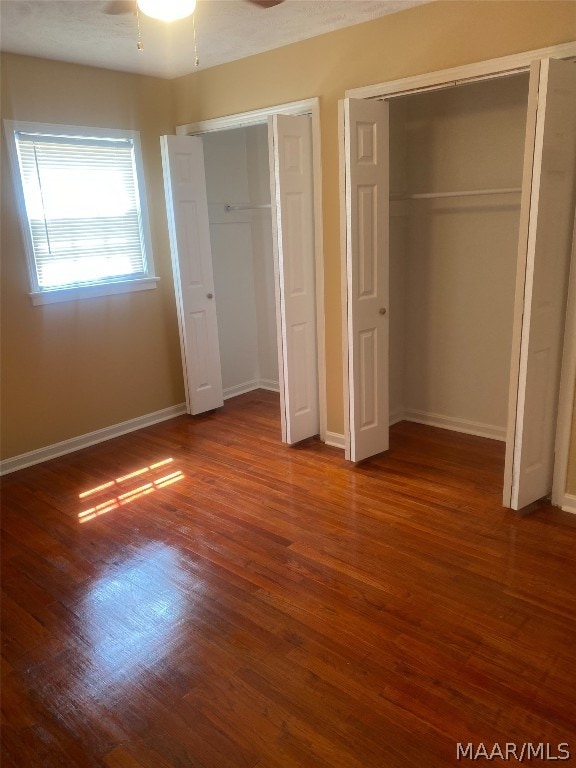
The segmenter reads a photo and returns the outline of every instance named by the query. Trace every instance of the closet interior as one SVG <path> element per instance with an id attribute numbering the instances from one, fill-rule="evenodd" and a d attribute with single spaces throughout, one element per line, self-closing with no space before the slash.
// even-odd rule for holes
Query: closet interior
<path id="1" fill-rule="evenodd" d="M 210 235 L 224 399 L 260 388 L 279 391 L 272 227 L 267 125 L 256 125 L 204 134 L 203 139 Z"/>
<path id="2" fill-rule="evenodd" d="M 527 109 L 528 73 L 390 98 L 390 421 L 409 420 L 505 441 L 506 432 L 522 173 Z"/>

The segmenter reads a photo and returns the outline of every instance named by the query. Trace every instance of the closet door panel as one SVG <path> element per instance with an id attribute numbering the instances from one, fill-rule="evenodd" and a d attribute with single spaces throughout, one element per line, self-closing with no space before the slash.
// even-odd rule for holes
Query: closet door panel
<path id="1" fill-rule="evenodd" d="M 388 103 L 364 100 L 344 100 L 345 171 L 346 177 L 346 235 L 348 374 L 350 443 L 349 458 L 356 462 L 386 450 L 389 446 L 388 356 L 389 352 L 388 299 L 389 244 L 388 239 L 389 174 L 388 167 Z"/>
<path id="2" fill-rule="evenodd" d="M 310 119 L 304 116 L 274 115 L 269 121 L 269 140 L 271 156 L 272 200 L 276 271 L 278 327 L 280 331 L 279 360 L 283 441 L 292 444 L 319 433 L 318 373 L 317 366 L 314 228 L 313 211 L 312 139 Z"/>
<path id="3" fill-rule="evenodd" d="M 511 418 L 507 444 L 504 504 L 518 510 L 551 492 L 554 466 L 554 447 L 567 289 L 570 261 L 576 192 L 575 177 L 576 153 L 576 64 L 557 60 L 545 60 L 532 66 L 525 171 L 523 187 L 519 252 L 519 288 L 524 290 L 521 297 L 517 293 L 515 342 L 517 346 L 512 355 L 520 361 L 511 384 Z"/>
<path id="4" fill-rule="evenodd" d="M 208 216 L 203 148 L 201 138 L 184 136 L 162 136 L 161 145 L 167 210 L 186 395 L 187 413 L 197 414 L 223 406 L 220 358 Z"/>

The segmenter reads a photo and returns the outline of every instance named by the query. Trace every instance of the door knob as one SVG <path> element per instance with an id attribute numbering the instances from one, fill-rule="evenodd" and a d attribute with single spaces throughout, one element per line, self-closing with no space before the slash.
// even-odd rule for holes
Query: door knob
<path id="1" fill-rule="evenodd" d="M 209 299 L 213 299 L 213 293 L 207 293 L 206 297 Z"/>
<path id="2" fill-rule="evenodd" d="M 387 311 L 386 308 L 382 307 L 379 310 L 379 314 L 384 315 L 385 315 Z"/>

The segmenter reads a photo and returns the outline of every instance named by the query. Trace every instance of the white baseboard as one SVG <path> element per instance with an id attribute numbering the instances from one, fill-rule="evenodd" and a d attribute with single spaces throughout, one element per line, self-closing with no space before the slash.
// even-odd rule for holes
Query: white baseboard
<path id="1" fill-rule="evenodd" d="M 251 380 L 253 381 L 243 382 L 243 383 L 226 388 L 223 391 L 223 400 L 229 399 L 254 390 L 258 387 L 258 380 Z"/>
<path id="2" fill-rule="evenodd" d="M 506 429 L 495 426 L 441 415 L 432 413 L 413 410 L 405 410 L 402 416 L 404 420 L 450 430 L 463 433 L 497 440 L 502 441 L 506 441 Z"/>
<path id="3" fill-rule="evenodd" d="M 404 420 L 482 437 L 505 441 L 505 430 L 494 426 L 429 413 L 412 410 L 404 411 L 398 409 L 390 413 L 390 426 Z M 346 443 L 344 434 L 326 432 L 325 444 L 345 450 Z M 576 497 L 573 498 L 576 504 Z"/>
<path id="4" fill-rule="evenodd" d="M 576 495 L 565 493 L 562 500 L 561 507 L 563 511 L 565 511 L 576 514 Z"/>
<path id="5" fill-rule="evenodd" d="M 223 390 L 223 399 L 225 400 L 259 389 L 264 389 L 270 391 L 279 392 L 279 383 L 271 380 L 263 379 L 257 379 L 245 382 L 229 387 Z"/>
<path id="6" fill-rule="evenodd" d="M 0 462 L 0 475 L 4 475 L 90 446 L 184 414 L 186 410 L 185 403 L 164 409 L 42 448 L 4 460 Z M 416 411 L 395 412 L 391 417 L 391 424 L 402 420 L 406 420 L 499 440 L 505 440 L 505 430 L 487 425 Z M 278 383 L 270 380 L 256 380 L 224 390 L 224 400 L 259 388 L 277 392 L 279 388 Z M 343 434 L 326 431 L 325 444 L 344 450 L 347 442 Z M 576 496 L 565 493 L 562 505 L 563 510 L 576 513 Z"/>
<path id="7" fill-rule="evenodd" d="M 279 383 L 280 382 L 266 379 L 260 379 L 258 383 L 258 388 L 274 392 L 279 392 Z"/>
<path id="8" fill-rule="evenodd" d="M 114 425 L 29 452 L 10 458 L 0 462 L 0 475 L 4 475 L 90 446 L 184 414 L 186 413 L 186 404 L 179 404 Z"/>
<path id="9" fill-rule="evenodd" d="M 334 447 L 339 448 L 344 450 L 346 445 L 345 440 L 345 436 L 342 434 L 327 431 L 325 435 L 325 444 Z"/>

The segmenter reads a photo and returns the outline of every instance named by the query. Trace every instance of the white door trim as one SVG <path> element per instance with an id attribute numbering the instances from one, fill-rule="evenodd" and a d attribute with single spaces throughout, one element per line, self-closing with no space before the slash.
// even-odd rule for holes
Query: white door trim
<path id="1" fill-rule="evenodd" d="M 349 98 L 392 98 L 420 91 L 444 88 L 477 80 L 489 79 L 528 71 L 533 61 L 545 58 L 576 58 L 576 41 L 566 43 L 474 63 L 363 87 L 345 90 L 345 96 Z M 553 498 L 557 504 L 565 494 L 570 427 L 562 426 L 557 437 L 556 451 L 560 445 L 560 454 L 555 462 Z M 572 276 L 565 327 L 564 353 L 576 358 L 576 291 L 574 287 L 576 267 L 576 249 L 573 248 L 571 272 Z M 566 363 L 565 357 L 561 372 L 560 389 L 559 416 L 569 411 L 567 422 L 572 411 L 572 401 L 566 406 L 567 393 L 574 393 L 576 389 L 576 361 Z M 344 138 L 342 130 L 339 138 L 341 217 L 344 209 L 342 202 L 345 192 L 343 172 L 344 153 Z M 343 336 L 344 361 L 344 379 L 347 380 L 347 339 L 344 331 Z M 350 440 L 349 425 L 345 424 L 345 443 L 348 458 Z M 345 265 L 346 239 L 341 236 L 341 262 Z M 349 392 L 345 382 L 344 391 L 344 414 L 348 411 Z M 340 116 L 339 124 L 344 122 Z M 344 273 L 342 280 L 347 280 Z"/>
<path id="2" fill-rule="evenodd" d="M 317 331 L 320 439 L 325 441 L 327 418 L 325 334 L 324 291 L 324 263 L 323 240 L 321 144 L 320 112 L 319 97 L 276 105 L 260 109 L 177 126 L 176 135 L 195 135 L 254 125 L 267 124 L 268 117 L 275 114 L 294 115 L 311 115 L 314 189 L 314 228 L 315 250 L 316 311 Z"/>
<path id="3" fill-rule="evenodd" d="M 259 109 L 181 125 L 176 127 L 176 134 L 193 135 L 267 123 L 268 117 L 276 114 L 295 115 L 312 114 L 319 106 L 318 96 L 314 98 L 276 105 Z"/>
<path id="4" fill-rule="evenodd" d="M 339 160 L 340 247 L 341 283 L 342 327 L 342 359 L 344 422 L 344 441 L 345 459 L 350 461 L 351 455 L 350 402 L 349 369 L 349 361 L 348 318 L 347 314 L 348 308 L 347 243 L 347 213 L 346 190 L 346 164 L 344 100 L 340 99 L 338 103 L 338 138 Z"/>
<path id="5" fill-rule="evenodd" d="M 576 57 L 576 41 L 545 48 L 523 52 L 508 56 L 473 63 L 444 70 L 435 71 L 383 83 L 347 90 L 344 95 L 349 98 L 364 98 L 395 97 L 419 91 L 445 87 L 479 79 L 488 79 L 528 71 L 532 61 L 547 58 L 567 58 Z"/>

